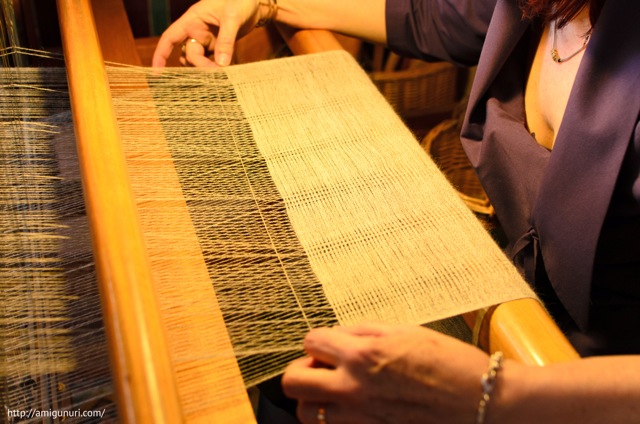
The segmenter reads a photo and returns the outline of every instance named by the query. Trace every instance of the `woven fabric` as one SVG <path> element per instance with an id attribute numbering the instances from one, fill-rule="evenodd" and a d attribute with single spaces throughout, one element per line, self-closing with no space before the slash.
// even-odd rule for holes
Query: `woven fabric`
<path id="1" fill-rule="evenodd" d="M 352 324 L 366 319 L 397 323 L 423 323 L 533 294 L 512 265 L 457 196 L 452 187 L 349 55 L 341 51 L 314 56 L 302 56 L 268 64 L 254 64 L 230 69 L 228 73 L 253 130 L 258 147 L 266 159 L 271 175 L 285 202 L 290 219 L 340 323 Z"/>

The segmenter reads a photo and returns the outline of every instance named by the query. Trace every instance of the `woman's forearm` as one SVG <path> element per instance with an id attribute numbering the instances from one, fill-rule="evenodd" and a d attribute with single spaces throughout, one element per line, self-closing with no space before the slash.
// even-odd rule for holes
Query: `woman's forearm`
<path id="1" fill-rule="evenodd" d="M 386 43 L 385 0 L 278 0 L 278 12 L 276 17 L 278 21 L 293 27 L 311 29 L 326 29 L 378 43 Z"/>
<path id="2" fill-rule="evenodd" d="M 635 356 L 588 358 L 573 362 L 548 365 L 542 368 L 521 366 L 510 362 L 504 365 L 503 374 L 496 393 L 495 402 L 491 405 L 487 415 L 488 422 L 503 423 L 543 423 L 547 424 L 575 422 L 583 424 L 594 423 L 636 423 L 640 421 L 640 357 Z"/>

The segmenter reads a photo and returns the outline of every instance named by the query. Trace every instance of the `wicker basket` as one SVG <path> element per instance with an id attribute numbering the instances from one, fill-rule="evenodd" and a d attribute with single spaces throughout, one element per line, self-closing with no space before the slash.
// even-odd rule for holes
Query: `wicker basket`
<path id="1" fill-rule="evenodd" d="M 400 116 L 406 118 L 448 112 L 454 108 L 458 101 L 458 68 L 451 64 L 442 62 L 432 63 L 413 61 L 409 69 L 386 71 L 376 71 L 369 74 L 374 83 Z"/>
<path id="2" fill-rule="evenodd" d="M 467 157 L 460 141 L 460 128 L 458 119 L 448 119 L 436 126 L 421 140 L 421 144 L 425 150 L 434 160 L 455 188 L 462 199 L 472 211 L 490 217 L 494 217 L 494 210 L 490 203 L 487 195 L 482 187 L 474 169 Z"/>

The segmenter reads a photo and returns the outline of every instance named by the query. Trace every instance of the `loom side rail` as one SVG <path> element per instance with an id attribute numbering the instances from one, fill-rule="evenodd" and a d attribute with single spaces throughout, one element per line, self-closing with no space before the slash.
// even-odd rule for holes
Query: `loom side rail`
<path id="1" fill-rule="evenodd" d="M 324 30 L 299 30 L 283 25 L 277 25 L 278 32 L 291 50 L 293 54 L 297 55 L 324 52 L 336 50 L 344 50 L 344 47 L 331 32 Z"/>
<path id="2" fill-rule="evenodd" d="M 560 330 L 547 312 L 536 299 L 520 299 L 504 303 L 495 308 L 489 319 L 488 327 L 488 348 L 492 351 L 502 350 L 507 357 L 517 358 L 519 362 L 531 365 L 543 365 L 558 362 L 565 362 L 579 359 L 579 355 Z"/>
<path id="3" fill-rule="evenodd" d="M 85 198 L 102 301 L 103 313 L 110 349 L 112 371 L 121 422 L 177 423 L 183 420 L 166 342 L 159 315 L 150 271 L 128 178 L 105 69 L 89 0 L 57 0 L 69 85 Z"/>
<path id="4" fill-rule="evenodd" d="M 503 351 L 506 357 L 528 365 L 540 366 L 552 363 L 570 361 L 579 359 L 579 355 L 538 300 L 531 298 L 527 298 L 510 301 L 478 311 L 474 311 L 463 314 L 465 320 L 474 333 L 474 343 L 488 352 Z"/>

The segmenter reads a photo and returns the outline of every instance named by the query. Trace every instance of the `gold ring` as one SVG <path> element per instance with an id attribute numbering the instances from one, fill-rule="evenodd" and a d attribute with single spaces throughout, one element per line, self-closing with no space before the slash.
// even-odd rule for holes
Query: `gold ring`
<path id="1" fill-rule="evenodd" d="M 317 416 L 317 418 L 318 424 L 326 424 L 326 409 L 323 407 L 318 407 Z"/>

